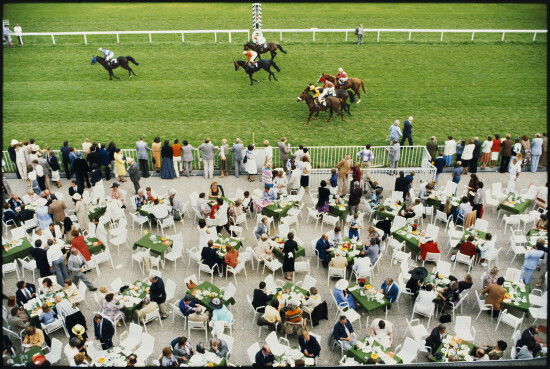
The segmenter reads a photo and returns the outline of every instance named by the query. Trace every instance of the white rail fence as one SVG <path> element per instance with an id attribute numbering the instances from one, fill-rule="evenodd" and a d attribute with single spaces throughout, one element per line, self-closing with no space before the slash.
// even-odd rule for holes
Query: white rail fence
<path id="1" fill-rule="evenodd" d="M 55 36 L 83 36 L 84 43 L 88 44 L 87 36 L 98 35 L 112 35 L 116 36 L 117 43 L 120 43 L 120 35 L 135 35 L 137 34 L 148 35 L 149 43 L 153 42 L 153 35 L 158 34 L 181 34 L 181 42 L 185 42 L 185 35 L 190 34 L 213 34 L 214 38 L 214 42 L 218 42 L 218 34 L 228 34 L 228 42 L 232 43 L 232 34 L 237 34 L 246 33 L 248 41 L 250 38 L 250 30 L 236 30 L 169 30 L 147 31 L 96 31 L 74 32 L 26 32 L 21 34 L 21 36 L 50 36 L 53 44 L 56 44 Z M 412 33 L 431 33 L 440 34 L 440 41 L 443 41 L 445 33 L 462 33 L 471 34 L 471 41 L 474 41 L 476 34 L 484 33 L 501 34 L 501 41 L 505 41 L 506 34 L 533 34 L 532 42 L 536 41 L 537 34 L 547 34 L 547 30 L 523 30 L 501 29 L 380 29 L 375 28 L 371 29 L 364 29 L 365 33 L 376 33 L 377 42 L 380 42 L 382 33 L 403 33 L 408 34 L 408 41 L 412 41 Z M 350 33 L 354 36 L 354 29 L 332 29 L 311 28 L 307 29 L 262 29 L 264 33 L 279 33 L 279 41 L 283 41 L 283 33 L 312 33 L 312 42 L 316 42 L 316 35 L 320 33 L 342 33 L 344 36 L 344 41 L 348 41 L 348 37 Z"/>
<path id="2" fill-rule="evenodd" d="M 336 167 L 334 166 L 349 153 L 354 161 L 361 161 L 357 154 L 365 146 L 312 146 L 314 147 L 307 147 L 313 169 L 312 175 L 319 174 L 330 173 L 330 169 Z M 424 146 L 405 146 L 401 148 L 400 157 L 398 164 L 400 168 L 407 168 L 407 170 L 414 170 L 422 179 L 427 180 L 435 178 L 435 168 L 430 162 L 428 152 Z M 367 173 L 378 174 L 384 173 L 389 174 L 393 174 L 396 169 L 388 168 L 389 164 L 387 146 L 371 146 L 374 157 L 371 167 L 366 169 Z M 5 174 L 9 172 L 15 173 L 16 168 L 15 163 L 11 161 L 8 151 L 2 151 L 2 170 Z M 273 151 L 273 168 L 282 167 L 283 163 L 280 157 L 280 152 L 278 148 L 274 146 Z M 202 170 L 202 161 L 198 151 L 193 151 L 193 157 L 192 168 L 195 170 Z M 256 148 L 255 151 L 259 169 L 263 163 L 262 159 L 265 152 L 263 148 Z M 131 157 L 137 160 L 137 153 L 135 149 L 122 149 L 123 156 Z M 228 159 L 228 166 L 230 172 L 234 171 L 234 162 L 231 155 Z M 57 155 L 60 161 L 61 168 L 60 173 L 64 173 L 61 157 L 59 150 L 53 150 Z M 220 169 L 220 161 L 218 156 L 215 161 L 215 169 Z M 150 170 L 154 170 L 152 158 L 149 154 L 149 166 Z M 291 155 L 299 148 L 297 147 L 290 147 L 290 151 Z"/>

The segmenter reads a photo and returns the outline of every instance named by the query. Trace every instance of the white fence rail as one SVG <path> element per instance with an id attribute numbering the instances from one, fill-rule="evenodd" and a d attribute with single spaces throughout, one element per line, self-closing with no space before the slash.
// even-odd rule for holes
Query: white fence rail
<path id="1" fill-rule="evenodd" d="M 336 164 L 348 154 L 352 155 L 352 160 L 360 161 L 356 154 L 365 147 L 363 146 L 314 146 L 308 148 L 312 166 L 314 169 L 313 174 L 318 173 L 330 172 L 330 169 L 335 167 Z M 417 174 L 426 180 L 435 178 L 435 167 L 429 162 L 429 154 L 424 146 L 402 146 L 400 154 L 400 158 L 398 163 L 399 167 L 415 170 Z M 371 168 L 367 169 L 367 173 L 394 173 L 396 169 L 390 169 L 387 150 L 387 146 L 371 146 L 374 157 Z M 15 173 L 16 168 L 15 163 L 11 161 L 8 151 L 2 151 L 2 168 L 5 173 L 10 172 Z M 279 149 L 276 146 L 273 150 L 273 168 L 282 167 L 282 162 Z M 192 166 L 194 170 L 202 170 L 202 161 L 198 151 L 193 151 L 193 159 Z M 122 149 L 123 155 L 137 159 L 137 153 L 135 149 Z M 234 163 L 231 155 L 228 159 L 228 166 L 231 172 L 234 168 Z M 264 148 L 256 148 L 256 157 L 263 157 Z M 149 156 L 149 169 L 154 171 L 154 167 L 151 156 Z M 219 155 L 214 164 L 216 170 L 220 167 Z M 57 155 L 61 163 L 61 158 L 59 150 L 53 150 Z M 294 153 L 299 147 L 291 147 L 289 152 Z M 64 173 L 63 167 L 60 162 L 62 175 Z M 262 161 L 258 160 L 261 167 Z"/>
<path id="2" fill-rule="evenodd" d="M 53 44 L 56 44 L 55 36 L 83 36 L 84 44 L 88 43 L 87 36 L 94 35 L 115 35 L 118 44 L 120 41 L 120 35 L 134 35 L 139 34 L 148 35 L 149 42 L 153 42 L 152 35 L 159 34 L 181 34 L 181 40 L 185 43 L 185 34 L 214 34 L 214 42 L 218 42 L 218 34 L 228 34 L 228 40 L 231 44 L 233 34 L 246 33 L 248 41 L 250 38 L 250 30 L 161 30 L 159 31 L 97 31 L 75 32 L 30 32 L 22 33 L 21 36 L 50 36 Z M 444 40 L 444 34 L 449 33 L 464 33 L 471 34 L 471 41 L 474 41 L 476 34 L 483 33 L 488 33 L 501 34 L 501 41 L 504 41 L 506 34 L 533 34 L 532 42 L 536 41 L 537 34 L 546 34 L 548 30 L 523 30 L 501 29 L 385 29 L 371 28 L 369 29 L 364 29 L 365 33 L 376 33 L 377 37 L 377 42 L 380 42 L 382 33 L 403 33 L 408 34 L 408 41 L 412 40 L 412 33 L 433 33 L 440 34 L 440 41 Z M 332 29 L 311 28 L 307 29 L 262 29 L 264 33 L 279 33 L 279 41 L 283 41 L 283 33 L 312 33 L 312 42 L 316 42 L 316 34 L 321 33 L 342 33 L 344 36 L 344 41 L 348 41 L 348 36 L 350 32 L 354 36 L 354 29 Z"/>

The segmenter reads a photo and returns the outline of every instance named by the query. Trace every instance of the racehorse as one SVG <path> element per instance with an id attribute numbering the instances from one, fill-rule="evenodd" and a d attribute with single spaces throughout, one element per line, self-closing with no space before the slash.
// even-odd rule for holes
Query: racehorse
<path id="1" fill-rule="evenodd" d="M 350 78 L 342 85 L 338 82 L 336 77 L 326 73 L 322 73 L 321 77 L 320 77 L 318 82 L 324 82 L 325 79 L 331 81 L 337 88 L 346 89 L 350 89 L 354 91 L 358 98 L 357 103 L 361 102 L 360 88 L 362 88 L 364 93 L 366 93 L 366 89 L 365 89 L 363 80 L 359 78 Z"/>
<path id="2" fill-rule="evenodd" d="M 111 81 L 113 76 L 117 79 L 121 79 L 113 74 L 112 70 L 120 66 L 121 67 L 127 70 L 130 78 L 132 77 L 132 74 L 137 76 L 129 65 L 129 61 L 135 65 L 139 65 L 132 56 L 121 56 L 116 59 L 117 63 L 110 63 L 106 62 L 105 58 L 98 56 L 93 56 L 91 62 L 92 65 L 96 63 L 96 62 L 100 64 L 108 71 Z"/>
<path id="3" fill-rule="evenodd" d="M 245 51 L 249 49 L 251 49 L 258 53 L 258 59 L 262 60 L 261 59 L 261 54 L 265 53 L 270 52 L 272 61 L 274 58 L 277 54 L 277 49 L 286 54 L 287 52 L 278 44 L 272 42 L 266 43 L 265 49 L 262 45 L 258 45 L 252 42 L 247 42 L 249 43 L 244 44 L 244 49 Z"/>
<path id="4" fill-rule="evenodd" d="M 249 76 L 250 80 L 250 85 L 253 85 L 253 82 L 259 82 L 252 77 L 253 73 L 254 73 L 262 69 L 266 71 L 269 75 L 270 82 L 272 75 L 276 82 L 278 81 L 274 73 L 270 69 L 271 66 L 273 66 L 277 72 L 280 72 L 280 68 L 276 65 L 274 61 L 272 60 L 263 59 L 252 63 L 252 66 L 247 63 L 246 61 L 242 60 L 238 61 L 234 61 L 234 67 L 236 72 L 241 66 Z"/>
<path id="5" fill-rule="evenodd" d="M 315 102 L 313 97 L 309 94 L 306 88 L 300 95 L 297 99 L 297 102 L 305 101 L 308 107 L 309 111 L 309 115 L 306 124 L 308 124 L 313 114 L 318 112 L 322 110 L 324 111 L 329 110 L 329 116 L 327 122 L 331 120 L 334 111 L 341 116 L 341 119 L 344 120 L 344 116 L 341 110 L 341 99 L 336 97 L 330 96 L 325 98 L 326 105 L 318 106 Z"/>
<path id="6" fill-rule="evenodd" d="M 343 89 L 335 89 L 334 91 L 334 95 L 326 95 L 329 96 L 334 96 L 340 98 L 342 102 L 341 105 L 342 111 L 347 112 L 350 116 L 352 115 L 350 111 L 350 106 L 347 102 L 348 97 L 349 98 L 351 103 L 355 103 L 355 97 L 354 92 Z M 307 91 L 310 92 L 309 88 L 306 88 Z M 309 84 L 308 87 L 310 86 Z"/>

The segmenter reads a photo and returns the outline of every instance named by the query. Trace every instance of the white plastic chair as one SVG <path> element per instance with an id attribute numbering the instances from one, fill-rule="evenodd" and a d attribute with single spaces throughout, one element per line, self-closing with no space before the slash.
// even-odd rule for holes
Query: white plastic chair
<path id="1" fill-rule="evenodd" d="M 420 346 L 418 342 L 409 337 L 405 337 L 403 344 L 398 345 L 395 350 L 397 356 L 401 358 L 404 364 L 409 364 L 416 360 Z"/>
<path id="2" fill-rule="evenodd" d="M 475 337 L 476 333 L 474 325 L 472 327 L 472 321 L 470 316 L 455 316 L 455 335 L 460 338 L 466 341 L 473 342 L 475 341 Z"/>
<path id="3" fill-rule="evenodd" d="M 423 316 L 428 318 L 428 324 L 426 325 L 430 326 L 431 319 L 434 315 L 435 309 L 435 304 L 432 302 L 429 306 L 421 305 L 417 304 L 416 300 L 413 306 L 413 310 L 411 316 L 411 321 L 413 318 L 415 313 L 416 313 Z"/>
<path id="4" fill-rule="evenodd" d="M 55 364 L 61 359 L 63 346 L 62 342 L 60 341 L 56 338 L 52 338 L 51 343 L 50 352 L 45 355 L 46 358 L 52 365 Z"/>
<path id="5" fill-rule="evenodd" d="M 27 232 L 25 227 L 23 226 L 19 226 L 21 227 L 13 228 L 10 231 L 12 239 L 13 240 L 19 239 L 27 237 Z"/>
<path id="6" fill-rule="evenodd" d="M 506 272 L 504 277 L 506 281 L 509 281 L 516 284 L 518 283 L 523 284 L 523 283 L 521 279 L 521 270 L 514 268 L 507 268 Z"/>
<path id="7" fill-rule="evenodd" d="M 493 306 L 490 304 L 485 304 L 485 299 L 480 296 L 478 291 L 476 290 L 475 289 L 476 300 L 479 310 L 479 312 L 475 319 L 477 320 L 482 312 L 485 311 L 490 311 L 491 320 L 492 322 L 493 316 Z"/>
<path id="8" fill-rule="evenodd" d="M 258 342 L 254 342 L 247 350 L 247 356 L 249 360 L 251 366 L 253 366 L 255 363 L 256 362 L 255 357 L 256 354 L 261 348 Z"/>
<path id="9" fill-rule="evenodd" d="M 63 318 L 59 317 L 51 323 L 46 325 L 42 324 L 42 328 L 44 332 L 45 333 L 49 335 L 50 334 L 55 331 L 60 329 L 63 330 L 66 336 L 69 337 L 69 335 L 66 329 Z"/>
<path id="10" fill-rule="evenodd" d="M 120 289 L 123 285 L 123 283 L 120 277 L 118 277 L 112 281 L 110 285 L 110 290 L 113 291 L 119 291 Z"/>
<path id="11" fill-rule="evenodd" d="M 510 313 L 509 314 L 507 309 L 504 310 L 500 312 L 495 330 L 496 332 L 501 322 L 511 327 L 515 330 L 519 329 L 520 328 L 524 318 L 524 314 L 523 313 L 521 318 L 519 318 Z"/>
<path id="12" fill-rule="evenodd" d="M 157 307 L 157 309 L 153 311 L 146 314 L 141 318 L 141 322 L 144 326 L 145 332 L 148 332 L 147 327 L 147 323 L 151 322 L 155 320 L 158 320 L 161 327 L 162 327 L 162 322 L 159 309 Z"/>
<path id="13" fill-rule="evenodd" d="M 2 264 L 2 274 L 3 276 L 8 273 L 12 272 L 16 272 L 17 278 L 17 280 L 20 280 L 19 270 L 18 269 L 17 262 L 15 259 L 14 261 L 10 263 L 6 263 Z"/>
<path id="14" fill-rule="evenodd" d="M 21 265 L 21 269 L 22 277 L 25 278 L 24 273 L 25 270 L 28 270 L 32 272 L 33 278 L 33 282 L 35 279 L 35 273 L 37 270 L 36 260 L 32 260 L 27 256 L 21 259 L 18 259 Z"/>
<path id="15" fill-rule="evenodd" d="M 183 258 L 183 243 L 176 243 L 174 242 L 173 246 L 170 252 L 166 253 L 165 254 L 164 256 L 165 260 L 173 261 L 174 271 L 176 271 L 176 268 L 177 260 Z"/>
<path id="16" fill-rule="evenodd" d="M 328 267 L 327 280 L 327 285 L 330 281 L 330 278 L 333 277 L 338 277 L 343 279 L 347 279 L 346 278 L 347 271 L 345 267 L 343 268 L 338 268 L 331 266 Z"/>
<path id="17" fill-rule="evenodd" d="M 201 260 L 200 264 L 199 262 L 198 275 L 199 280 L 201 272 L 203 272 L 211 275 L 210 281 L 212 284 L 213 280 L 214 272 L 218 269 L 218 265 L 216 264 L 211 268 L 207 265 L 203 263 L 203 260 Z"/>
<path id="18" fill-rule="evenodd" d="M 140 324 L 130 323 L 129 329 L 121 334 L 119 337 L 119 345 L 124 348 L 130 351 L 134 350 L 140 343 L 142 339 L 143 328 Z M 123 340 L 123 336 L 127 337 Z"/>
<path id="19" fill-rule="evenodd" d="M 456 267 L 456 263 L 460 263 L 464 264 L 468 266 L 467 273 L 470 273 L 474 260 L 474 257 L 471 257 L 463 254 L 459 252 L 456 255 L 455 260 L 453 266 L 453 271 Z"/>
<path id="20" fill-rule="evenodd" d="M 194 321 L 188 320 L 187 323 L 188 337 L 192 336 L 191 335 L 191 330 L 204 330 L 205 334 L 205 341 L 209 340 L 208 339 L 208 322 L 206 321 Z"/>
<path id="21" fill-rule="evenodd" d="M 135 351 L 136 356 L 146 365 L 147 365 L 147 363 L 148 359 L 153 352 L 155 340 L 155 337 L 147 333 L 143 333 L 142 335 L 141 344 Z"/>
<path id="22" fill-rule="evenodd" d="M 424 341 L 430 334 L 424 325 L 420 323 L 420 319 L 414 319 L 410 320 L 406 318 L 407 327 L 406 330 L 406 334 L 411 336 L 415 341 L 422 345 L 424 344 Z"/>
<path id="23" fill-rule="evenodd" d="M 451 263 L 446 261 L 440 260 L 437 263 L 435 271 L 436 271 L 444 276 L 449 276 L 451 271 Z"/>

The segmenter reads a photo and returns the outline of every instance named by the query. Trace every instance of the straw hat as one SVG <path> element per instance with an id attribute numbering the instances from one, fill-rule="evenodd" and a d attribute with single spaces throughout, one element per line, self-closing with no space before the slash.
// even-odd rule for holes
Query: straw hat
<path id="1" fill-rule="evenodd" d="M 127 157 L 126 160 L 127 163 L 130 164 L 134 163 L 134 159 L 131 157 Z"/>
<path id="2" fill-rule="evenodd" d="M 71 330 L 73 334 L 78 335 L 76 336 L 81 336 L 85 333 L 86 329 L 81 325 L 79 324 L 75 324 L 77 325 L 73 326 Z"/>
<path id="3" fill-rule="evenodd" d="M 40 198 L 35 201 L 35 205 L 38 206 L 45 206 L 47 204 L 47 200 L 44 198 Z"/>
<path id="4" fill-rule="evenodd" d="M 341 279 L 336 282 L 335 287 L 340 290 L 344 290 L 348 287 L 349 283 L 346 279 Z"/>
<path id="5" fill-rule="evenodd" d="M 82 199 L 82 196 L 78 193 L 76 193 L 72 196 L 73 200 L 76 200 L 77 201 Z"/>
<path id="6" fill-rule="evenodd" d="M 18 140 L 14 139 L 12 139 L 10 143 L 10 145 L 13 145 L 11 146 L 18 144 L 19 142 Z"/>

